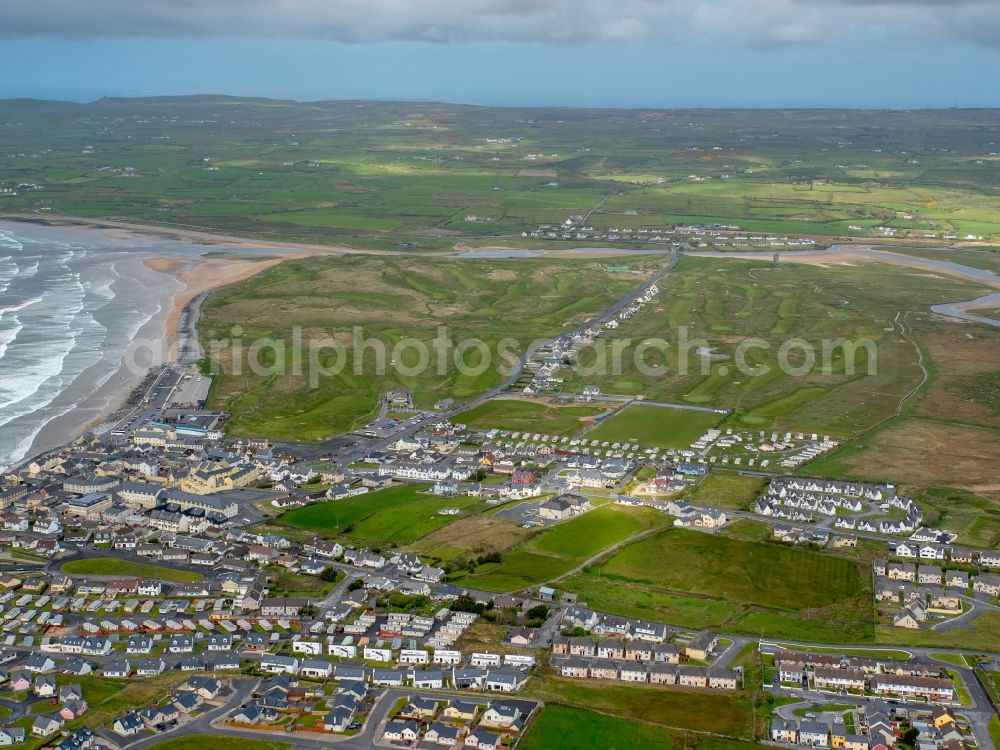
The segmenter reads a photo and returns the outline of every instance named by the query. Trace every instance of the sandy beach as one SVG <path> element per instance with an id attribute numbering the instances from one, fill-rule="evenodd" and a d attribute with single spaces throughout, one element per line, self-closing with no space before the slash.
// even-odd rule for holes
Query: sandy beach
<path id="1" fill-rule="evenodd" d="M 198 230 L 132 223 L 112 220 L 92 219 L 56 215 L 46 216 L 35 214 L 0 214 L 0 219 L 52 226 L 73 227 L 85 227 L 106 230 L 111 237 L 120 232 L 117 236 L 126 240 L 131 234 L 196 243 L 212 247 L 260 251 L 267 250 L 298 252 L 305 255 L 354 253 L 398 255 L 400 251 L 355 248 L 347 246 L 289 242 L 276 240 L 249 238 L 219 234 Z"/>
<path id="2" fill-rule="evenodd" d="M 144 259 L 145 266 L 156 272 L 171 276 L 184 285 L 183 290 L 174 296 L 171 307 L 165 318 L 164 331 L 166 346 L 172 357 L 176 355 L 177 336 L 182 313 L 186 305 L 198 296 L 213 289 L 247 279 L 268 268 L 287 260 L 308 257 L 308 253 L 286 254 L 271 258 L 196 258 L 172 256 L 162 256 Z"/>
<path id="3" fill-rule="evenodd" d="M 68 437 L 106 428 L 150 370 L 179 359 L 190 365 L 200 357 L 199 347 L 190 345 L 200 303 L 211 289 L 242 281 L 283 261 L 321 254 L 338 255 L 332 248 L 287 248 L 259 242 L 228 243 L 206 238 L 152 236 L 133 227 L 109 227 L 97 221 L 0 221 L 6 258 L 4 272 L 12 285 L 5 296 L 2 382 L 8 394 L 0 412 L 6 442 L 0 445 L 0 468 L 65 443 Z"/>

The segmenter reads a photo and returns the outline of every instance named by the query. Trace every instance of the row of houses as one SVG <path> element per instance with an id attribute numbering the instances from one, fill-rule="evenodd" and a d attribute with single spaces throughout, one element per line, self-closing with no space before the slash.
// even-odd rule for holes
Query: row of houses
<path id="1" fill-rule="evenodd" d="M 742 684 L 742 675 L 737 671 L 725 669 L 715 669 L 692 665 L 678 665 L 670 663 L 648 663 L 600 658 L 590 659 L 569 657 L 553 659 L 553 665 L 561 676 L 583 679 L 606 680 L 634 683 L 729 690 L 736 690 Z"/>
<path id="2" fill-rule="evenodd" d="M 839 716 L 831 723 L 814 718 L 799 720 L 776 717 L 772 719 L 769 735 L 771 742 L 817 748 L 833 748 L 839 750 L 888 750 L 899 745 L 904 728 L 916 730 L 917 736 L 912 745 L 917 750 L 965 750 L 965 737 L 959 728 L 956 716 L 949 707 L 938 707 L 923 711 L 903 709 L 903 716 L 892 712 L 890 707 L 877 702 L 851 712 L 854 726 L 849 728 Z"/>
<path id="3" fill-rule="evenodd" d="M 780 681 L 787 684 L 808 685 L 811 679 L 814 689 L 831 692 L 869 693 L 878 696 L 925 700 L 943 703 L 952 703 L 956 697 L 955 685 L 951 679 L 940 677 L 940 668 L 927 665 L 888 662 L 865 658 L 839 659 L 818 659 L 810 655 L 798 653 L 784 653 L 776 656 L 776 666 Z"/>
<path id="4" fill-rule="evenodd" d="M 305 659 L 279 654 L 266 654 L 261 658 L 260 667 L 262 671 L 269 674 L 307 677 L 313 679 L 349 679 L 367 681 L 377 687 L 401 687 L 407 684 L 419 689 L 442 689 L 450 686 L 459 689 L 470 689 L 509 693 L 518 690 L 527 679 L 527 667 L 482 667 L 476 666 L 441 668 L 414 668 L 410 667 L 384 668 L 365 667 L 342 663 L 334 664 L 322 659 L 309 658 Z"/>
<path id="5" fill-rule="evenodd" d="M 939 566 L 892 562 L 887 563 L 881 559 L 877 559 L 872 563 L 877 593 L 880 587 L 890 587 L 892 582 L 901 582 L 943 586 L 967 592 L 971 585 L 972 592 L 993 596 L 1000 596 L 1000 573 L 983 573 L 973 576 L 961 569 L 944 569 Z"/>

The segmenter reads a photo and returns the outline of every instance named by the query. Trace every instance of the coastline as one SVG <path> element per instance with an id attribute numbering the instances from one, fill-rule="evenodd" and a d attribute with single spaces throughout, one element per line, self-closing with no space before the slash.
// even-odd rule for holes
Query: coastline
<path id="1" fill-rule="evenodd" d="M 296 246 L 297 252 L 263 243 L 249 242 L 239 245 L 215 242 L 210 245 L 185 238 L 150 236 L 133 228 L 127 230 L 109 229 L 106 224 L 72 221 L 38 221 L 29 223 L 63 228 L 71 232 L 100 232 L 107 241 L 107 247 L 100 246 L 95 252 L 121 252 L 114 244 L 121 242 L 129 252 L 116 262 L 121 275 L 132 280 L 134 289 L 153 302 L 154 312 L 133 334 L 115 370 L 75 402 L 66 402 L 65 409 L 40 424 L 22 456 L 12 461 L 12 465 L 21 465 L 48 451 L 73 441 L 90 432 L 103 433 L 124 416 L 130 404 L 147 388 L 151 378 L 167 364 L 181 359 L 180 364 L 190 366 L 200 358 L 196 330 L 201 301 L 214 289 L 244 280 L 281 262 L 321 254 L 339 254 L 330 248 L 312 251 Z M 203 255 L 213 247 L 233 254 Z M 86 243 L 94 242 L 87 236 Z"/>
<path id="2" fill-rule="evenodd" d="M 216 289 L 248 278 L 287 259 L 308 257 L 304 254 L 257 260 L 251 258 L 223 259 L 190 258 L 179 256 L 156 256 L 142 259 L 142 266 L 158 274 L 167 276 L 183 286 L 170 297 L 169 303 L 142 328 L 149 331 L 142 341 L 153 353 L 143 374 L 132 372 L 124 366 L 105 384 L 75 409 L 77 417 L 81 411 L 93 413 L 82 426 L 74 431 L 74 437 L 104 428 L 109 429 L 127 413 L 129 407 L 148 387 L 152 379 L 165 365 L 176 361 L 185 348 L 180 329 L 184 312 L 194 300 Z M 57 418 L 44 427 L 36 439 L 36 444 L 42 442 L 42 435 L 51 429 L 59 434 L 65 434 Z M 50 448 L 33 445 L 24 462 Z M 186 328 L 196 330 L 197 320 L 185 320 Z"/>
<path id="3" fill-rule="evenodd" d="M 307 255 L 352 253 L 359 254 L 393 255 L 402 253 L 399 251 L 355 248 L 350 246 L 330 245 L 315 243 L 299 243 L 276 240 L 259 239 L 217 234 L 201 230 L 177 228 L 112 220 L 83 218 L 73 216 L 8 213 L 0 215 L 0 220 L 58 227 L 75 227 L 105 230 L 112 234 L 115 230 L 132 235 L 196 243 L 208 247 L 222 247 L 258 251 L 266 250 L 283 251 Z"/>
<path id="4" fill-rule="evenodd" d="M 264 257 L 214 258 L 171 256 L 157 256 L 144 258 L 144 265 L 155 272 L 172 277 L 183 285 L 183 289 L 173 296 L 170 308 L 164 322 L 164 342 L 168 360 L 176 360 L 184 342 L 180 338 L 180 329 L 184 311 L 195 299 L 215 289 L 247 279 L 284 261 L 309 257 L 309 253 L 283 254 L 277 257 Z M 192 329 L 197 323 L 197 319 L 185 321 L 185 328 Z"/>
<path id="5" fill-rule="evenodd" d="M 288 243 L 270 243 L 261 240 L 220 236 L 202 232 L 170 229 L 98 220 L 20 215 L 12 220 L 39 226 L 61 227 L 71 231 L 102 233 L 111 244 L 143 238 L 161 241 L 149 244 L 133 243 L 134 256 L 126 261 L 131 269 L 129 276 L 139 281 L 159 303 L 159 308 L 134 335 L 131 342 L 144 344 L 153 354 L 130 368 L 127 353 L 117 371 L 68 411 L 53 418 L 39 429 L 23 458 L 14 463 L 21 463 L 94 429 L 106 426 L 132 397 L 150 369 L 176 360 L 189 367 L 200 358 L 195 331 L 202 301 L 211 290 L 249 278 L 283 261 L 315 256 L 348 254 L 415 255 L 401 251 L 372 251 L 354 248 Z M 988 288 L 1000 289 L 1000 275 L 951 262 L 921 258 L 900 253 L 882 243 L 833 245 L 830 249 L 781 252 L 781 261 L 829 267 L 841 264 L 880 262 L 979 283 Z M 437 254 L 433 257 L 477 257 L 482 259 L 544 255 L 571 258 L 617 257 L 631 252 L 627 249 L 590 249 L 585 247 L 552 251 L 490 248 L 469 249 Z M 736 252 L 688 251 L 686 255 L 725 258 L 772 258 L 772 252 Z M 960 312 L 987 304 L 977 299 L 947 305 Z M 966 313 L 952 317 L 997 325 L 995 321 L 971 317 Z M 941 305 L 933 311 L 948 315 Z M 179 249 L 171 252 L 174 241 Z M 214 247 L 221 253 L 207 252 Z"/>

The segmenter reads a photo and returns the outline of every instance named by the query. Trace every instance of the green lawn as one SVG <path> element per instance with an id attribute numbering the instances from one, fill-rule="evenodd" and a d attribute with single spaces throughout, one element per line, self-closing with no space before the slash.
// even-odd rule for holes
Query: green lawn
<path id="1" fill-rule="evenodd" d="M 630 686 L 570 680 L 542 675 L 530 680 L 524 691 L 526 697 L 540 698 L 548 705 L 561 704 L 609 715 L 677 728 L 711 732 L 738 738 L 749 738 L 751 733 L 752 706 L 749 697 L 740 691 L 735 694 L 664 689 L 660 686 Z"/>
<path id="2" fill-rule="evenodd" d="M 170 690 L 174 690 L 187 679 L 187 674 L 175 671 L 168 671 L 156 677 L 128 681 L 89 676 L 81 678 L 67 678 L 65 682 L 77 682 L 81 684 L 90 709 L 79 722 L 93 728 L 106 724 L 129 710 L 139 709 L 151 703 L 160 701 Z"/>
<path id="3" fill-rule="evenodd" d="M 200 574 L 192 571 L 182 570 L 164 566 L 142 563 L 117 558 L 102 557 L 79 560 L 71 560 L 61 565 L 61 571 L 67 574 L 84 575 L 121 576 L 158 579 L 171 582 L 186 583 L 199 581 L 204 577 Z"/>
<path id="4" fill-rule="evenodd" d="M 454 516 L 437 515 L 439 509 L 448 507 L 478 505 L 467 498 L 444 498 L 428 494 L 429 484 L 415 484 L 398 486 L 344 499 L 319 502 L 289 511 L 276 519 L 274 523 L 327 536 L 342 536 L 360 542 L 409 543 L 454 520 Z"/>
<path id="5" fill-rule="evenodd" d="M 763 542 L 747 540 L 680 529 L 672 529 L 626 546 L 601 564 L 571 578 L 565 587 L 578 592 L 591 607 L 630 616 L 644 617 L 691 627 L 724 627 L 731 632 L 820 641 L 824 640 L 851 641 L 872 639 L 870 606 L 864 578 L 858 562 L 846 558 Z"/>
<path id="6" fill-rule="evenodd" d="M 308 575 L 293 572 L 280 565 L 266 567 L 265 573 L 269 579 L 269 588 L 273 595 L 314 597 L 321 598 L 326 595 L 336 582 L 328 582 L 318 576 Z"/>
<path id="7" fill-rule="evenodd" d="M 873 262 L 823 268 L 784 262 L 775 267 L 767 261 L 725 260 L 684 256 L 662 283 L 663 299 L 647 306 L 615 332 L 636 346 L 649 339 L 664 339 L 670 343 L 661 357 L 666 368 L 649 372 L 634 362 L 634 347 L 625 351 L 621 370 L 594 378 L 570 376 L 565 387 L 573 389 L 592 382 L 606 392 L 641 395 L 650 400 L 730 407 L 734 412 L 722 425 L 741 429 L 802 431 L 847 438 L 894 414 L 900 401 L 920 380 L 920 370 L 914 366 L 912 342 L 887 332 L 887 323 L 899 311 L 914 311 L 913 325 L 946 336 L 940 322 L 914 316 L 917 310 L 940 301 L 969 298 L 985 293 L 981 286 L 955 279 Z M 816 353 L 816 366 L 792 374 L 780 365 L 778 353 L 784 343 L 794 338 L 807 341 Z M 709 361 L 678 345 L 678 330 L 704 342 L 719 357 Z M 746 367 L 737 367 L 738 343 L 751 339 L 762 343 L 746 352 Z M 866 344 L 849 352 L 833 343 L 846 340 Z M 970 396 L 982 402 L 988 389 L 981 383 Z M 609 435 L 622 438 L 633 437 L 639 426 Z"/>
<path id="8" fill-rule="evenodd" d="M 923 630 L 911 630 L 884 625 L 879 625 L 876 629 L 876 638 L 879 643 L 907 646 L 917 646 L 965 649 L 995 653 L 1000 652 L 1000 613 L 992 612 L 984 612 L 966 623 L 966 627 L 955 628 L 945 631 Z"/>
<path id="9" fill-rule="evenodd" d="M 693 504 L 735 509 L 744 509 L 753 501 L 767 481 L 761 477 L 741 475 L 737 473 L 712 470 L 692 491 L 684 493 L 684 499 Z"/>
<path id="10" fill-rule="evenodd" d="M 796 716 L 805 717 L 806 713 L 810 713 L 820 711 L 824 713 L 841 713 L 858 708 L 858 704 L 851 704 L 847 703 L 843 704 L 832 703 L 828 704 L 824 703 L 821 707 L 807 707 L 796 709 L 793 712 Z"/>
<path id="11" fill-rule="evenodd" d="M 934 660 L 942 661 L 951 665 L 966 668 L 970 666 L 964 655 L 960 654 L 940 653 L 932 653 L 931 656 Z"/>
<path id="12" fill-rule="evenodd" d="M 780 644 L 785 649 L 793 651 L 804 651 L 814 653 L 823 653 L 864 657 L 869 658 L 904 660 L 910 659 L 913 654 L 904 650 L 895 650 L 887 648 L 875 648 L 867 649 L 863 648 L 835 647 L 827 648 L 808 645 Z"/>
<path id="13" fill-rule="evenodd" d="M 704 434 L 706 430 L 723 420 L 723 415 L 705 412 L 637 404 L 631 404 L 603 421 L 587 434 L 587 438 L 603 441 L 620 442 L 635 440 L 641 447 L 686 448 Z"/>
<path id="14" fill-rule="evenodd" d="M 553 406 L 525 400 L 503 399 L 494 399 L 458 415 L 454 420 L 479 429 L 500 429 L 514 431 L 566 436 L 573 436 L 579 432 L 596 416 L 604 412 L 604 408 L 589 406 Z"/>
<path id="15" fill-rule="evenodd" d="M 454 579 L 453 583 L 495 591 L 514 591 L 545 582 L 562 575 L 607 547 L 648 529 L 665 524 L 668 519 L 661 513 L 645 508 L 632 508 L 614 505 L 605 505 L 575 518 L 550 527 L 504 555 L 501 562 L 482 565 L 475 572 Z"/>
<path id="16" fill-rule="evenodd" d="M 662 728 L 605 715 L 595 712 L 559 705 L 551 705 L 543 708 L 519 744 L 521 750 L 579 750 L 583 748 L 600 748 L 604 750 L 647 750 L 654 748 L 669 750 L 673 747 L 668 731 Z"/>

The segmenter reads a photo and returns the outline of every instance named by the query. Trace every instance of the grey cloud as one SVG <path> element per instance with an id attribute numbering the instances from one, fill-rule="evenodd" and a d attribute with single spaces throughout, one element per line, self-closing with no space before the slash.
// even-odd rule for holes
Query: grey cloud
<path id="1" fill-rule="evenodd" d="M 918 34 L 945 34 L 986 44 L 1000 45 L 1000 2 L 996 0 L 0 0 L 0 36 L 198 36 L 311 37 L 349 42 L 401 40 L 435 42 L 460 40 L 575 43 L 598 42 L 621 43 L 639 40 L 674 42 L 708 39 L 718 43 L 738 42 L 761 46 L 814 43 L 851 33 Z"/>

